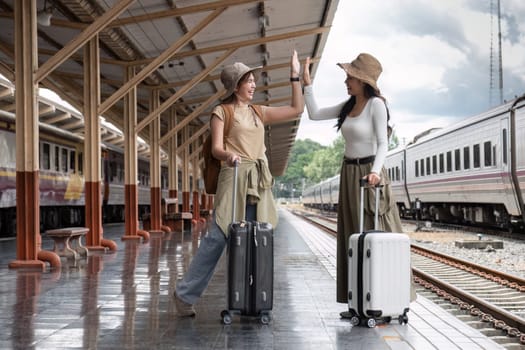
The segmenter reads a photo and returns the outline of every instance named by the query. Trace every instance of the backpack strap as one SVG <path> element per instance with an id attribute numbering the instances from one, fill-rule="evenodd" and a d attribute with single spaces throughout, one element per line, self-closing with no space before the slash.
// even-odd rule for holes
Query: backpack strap
<path id="1" fill-rule="evenodd" d="M 250 109 L 251 107 L 252 109 L 262 122 L 264 119 L 263 120 L 263 115 L 262 106 L 260 105 L 249 105 Z"/>
<path id="2" fill-rule="evenodd" d="M 223 134 L 225 138 L 228 135 L 230 131 L 232 126 L 233 116 L 234 111 L 232 105 L 230 104 L 221 104 L 222 109 L 223 107 L 224 115 L 224 130 Z M 249 105 L 249 106 L 255 113 L 260 120 L 263 121 L 263 115 L 262 106 L 260 105 Z"/>
<path id="3" fill-rule="evenodd" d="M 231 104 L 221 104 L 222 109 L 223 107 L 224 115 L 224 122 L 223 137 L 224 139 L 228 135 L 230 131 L 232 126 L 233 116 L 233 108 Z"/>

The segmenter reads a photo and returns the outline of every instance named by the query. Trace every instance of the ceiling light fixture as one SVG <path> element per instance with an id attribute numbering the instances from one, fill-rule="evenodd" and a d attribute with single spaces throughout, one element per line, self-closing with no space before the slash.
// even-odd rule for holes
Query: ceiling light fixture
<path id="1" fill-rule="evenodd" d="M 37 23 L 43 26 L 50 26 L 51 22 L 50 22 L 53 12 L 53 7 L 51 4 L 48 8 L 47 5 L 47 0 L 45 0 L 43 9 L 38 11 L 37 16 Z"/>

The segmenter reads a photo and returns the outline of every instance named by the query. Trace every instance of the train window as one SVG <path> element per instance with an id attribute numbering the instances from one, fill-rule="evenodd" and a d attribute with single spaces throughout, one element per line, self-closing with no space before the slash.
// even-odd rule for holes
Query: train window
<path id="1" fill-rule="evenodd" d="M 404 180 L 404 175 L 406 171 L 404 161 L 403 159 L 401 162 L 401 170 L 402 168 L 401 175 L 401 180 Z"/>
<path id="2" fill-rule="evenodd" d="M 455 169 L 457 171 L 461 170 L 461 154 L 460 149 L 455 149 L 454 153 Z"/>
<path id="3" fill-rule="evenodd" d="M 69 164 L 69 168 L 71 172 L 75 172 L 75 168 L 76 152 L 73 150 L 71 150 L 69 156 L 70 159 Z"/>
<path id="4" fill-rule="evenodd" d="M 465 146 L 463 150 L 463 168 L 466 170 L 470 168 L 470 150 L 469 146 Z"/>
<path id="5" fill-rule="evenodd" d="M 50 144 L 46 143 L 43 143 L 42 152 L 42 154 L 41 167 L 46 170 L 50 170 L 51 166 L 50 148 Z"/>
<path id="6" fill-rule="evenodd" d="M 439 155 L 439 172 L 442 173 L 444 172 L 444 155 L 445 154 L 441 153 Z"/>
<path id="7" fill-rule="evenodd" d="M 117 172 L 117 167 L 115 162 L 113 160 L 110 164 L 110 175 L 111 181 L 115 181 L 116 180 Z"/>
<path id="8" fill-rule="evenodd" d="M 496 151 L 496 146 L 495 144 L 492 148 L 493 154 L 492 153 L 493 160 L 492 164 L 495 166 L 497 165 L 496 162 L 497 164 Z"/>
<path id="9" fill-rule="evenodd" d="M 434 155 L 432 157 L 432 174 L 436 174 L 437 172 L 437 157 L 438 156 Z"/>
<path id="10" fill-rule="evenodd" d="M 78 159 L 78 168 L 79 174 L 83 175 L 83 153 L 81 152 L 79 152 Z M 103 168 L 102 166 L 102 170 L 103 172 Z"/>
<path id="11" fill-rule="evenodd" d="M 451 172 L 452 170 L 452 152 L 450 151 L 449 150 L 446 154 L 446 170 L 447 172 Z"/>
<path id="12" fill-rule="evenodd" d="M 119 182 L 123 183 L 124 181 L 124 173 L 123 164 L 119 163 L 118 166 L 118 176 Z"/>
<path id="13" fill-rule="evenodd" d="M 399 181 L 400 179 L 400 171 L 399 167 L 396 166 L 395 171 L 396 175 L 395 173 L 396 177 L 396 181 Z"/>
<path id="14" fill-rule="evenodd" d="M 492 146 L 490 141 L 486 141 L 488 142 L 484 142 L 484 166 L 492 166 Z"/>
<path id="15" fill-rule="evenodd" d="M 426 175 L 430 175 L 431 171 L 430 166 L 430 157 L 427 157 L 426 160 Z"/>
<path id="16" fill-rule="evenodd" d="M 392 169 L 390 168 L 389 167 L 387 171 L 389 179 L 392 180 Z"/>
<path id="17" fill-rule="evenodd" d="M 60 158 L 60 152 L 59 147 L 55 146 L 55 150 L 54 155 L 55 155 L 54 160 L 54 167 L 55 171 L 59 171 L 60 169 L 60 164 L 59 160 Z"/>
<path id="18" fill-rule="evenodd" d="M 421 159 L 420 162 L 420 172 L 421 176 L 424 176 L 424 159 Z"/>
<path id="19" fill-rule="evenodd" d="M 416 160 L 415 161 L 414 165 L 415 173 L 415 177 L 419 177 L 419 166 L 418 162 L 420 161 Z"/>
<path id="20" fill-rule="evenodd" d="M 479 144 L 475 144 L 473 147 L 473 167 L 475 168 L 479 168 L 480 166 L 480 146 Z"/>
<path id="21" fill-rule="evenodd" d="M 61 155 L 60 160 L 61 168 L 62 172 L 67 173 L 68 169 L 68 163 L 67 165 L 68 159 L 68 150 L 64 148 L 61 148 Z"/>

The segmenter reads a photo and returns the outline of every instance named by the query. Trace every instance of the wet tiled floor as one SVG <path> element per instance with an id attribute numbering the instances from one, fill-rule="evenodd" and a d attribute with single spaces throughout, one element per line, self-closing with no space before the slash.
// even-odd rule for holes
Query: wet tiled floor
<path id="1" fill-rule="evenodd" d="M 15 240 L 0 242 L 0 349 L 295 349 L 362 349 L 370 350 L 395 349 L 499 349 L 496 345 L 472 329 L 452 323 L 453 317 L 440 314 L 439 308 L 420 296 L 413 304 L 409 324 L 401 326 L 394 322 L 388 326 L 371 329 L 360 327 L 353 328 L 348 321 L 339 319 L 339 312 L 345 310 L 345 305 L 335 303 L 335 281 L 333 275 L 333 259 L 328 257 L 330 242 L 323 241 L 322 249 L 316 249 L 316 240 L 306 236 L 319 234 L 317 229 L 300 222 L 292 215 L 281 209 L 280 223 L 275 233 L 275 258 L 274 307 L 271 324 L 263 325 L 257 320 L 235 316 L 231 325 L 226 326 L 221 323 L 220 312 L 226 307 L 226 261 L 224 254 L 208 289 L 195 307 L 198 314 L 193 318 L 177 318 L 172 295 L 177 279 L 182 276 L 199 244 L 200 232 L 174 233 L 158 236 L 153 235 L 148 243 L 121 241 L 123 225 L 104 226 L 104 236 L 118 243 L 118 252 L 105 254 L 92 254 L 74 264 L 63 260 L 61 271 L 41 273 L 7 269 L 7 264 L 15 258 Z M 43 249 L 51 249 L 53 243 L 43 236 Z M 432 324 L 439 321 L 445 323 L 438 331 Z M 450 337 L 448 329 L 455 329 L 457 334 Z"/>

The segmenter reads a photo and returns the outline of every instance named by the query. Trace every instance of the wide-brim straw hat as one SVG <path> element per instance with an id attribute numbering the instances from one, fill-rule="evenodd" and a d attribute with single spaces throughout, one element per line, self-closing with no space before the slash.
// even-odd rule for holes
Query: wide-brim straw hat
<path id="1" fill-rule="evenodd" d="M 376 58 L 369 54 L 365 53 L 360 53 L 352 62 L 348 63 L 338 63 L 337 65 L 341 67 L 347 74 L 359 80 L 369 84 L 371 86 L 378 92 L 380 91 L 377 85 L 377 81 L 382 71 L 382 67 L 380 63 Z"/>
<path id="2" fill-rule="evenodd" d="M 235 62 L 235 63 L 225 66 L 221 73 L 220 79 L 226 90 L 226 93 L 223 95 L 222 100 L 226 99 L 232 95 L 240 80 L 244 75 L 250 72 L 254 75 L 255 80 L 257 80 L 259 76 L 262 66 L 255 67 L 251 68 L 244 64 L 239 62 Z"/>

